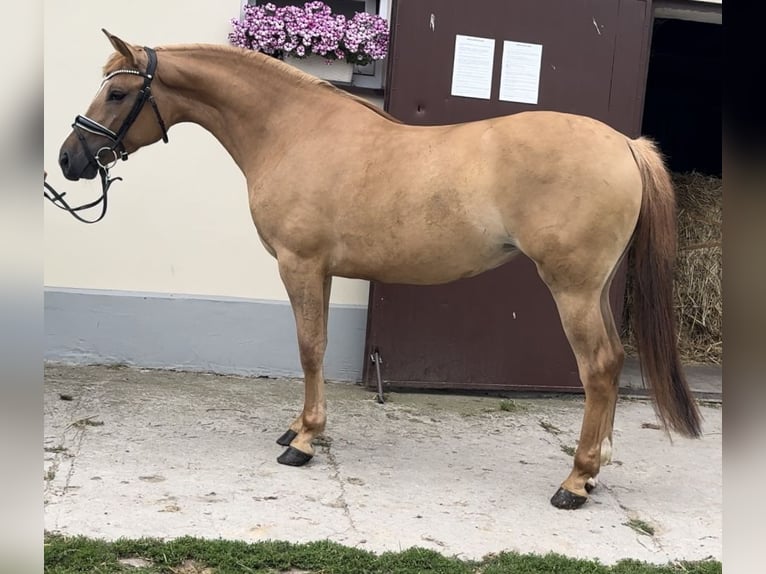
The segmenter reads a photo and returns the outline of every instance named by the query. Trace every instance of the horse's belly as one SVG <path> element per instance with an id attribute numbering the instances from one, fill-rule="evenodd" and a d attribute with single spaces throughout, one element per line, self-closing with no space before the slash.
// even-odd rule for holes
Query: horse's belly
<path id="1" fill-rule="evenodd" d="M 342 276 L 368 279 L 389 283 L 418 284 L 438 284 L 476 275 L 509 261 L 518 251 L 511 237 L 486 234 L 437 233 L 421 234 L 410 232 L 393 234 L 385 239 L 371 235 L 360 242 L 344 242 L 335 261 L 333 273 Z"/>

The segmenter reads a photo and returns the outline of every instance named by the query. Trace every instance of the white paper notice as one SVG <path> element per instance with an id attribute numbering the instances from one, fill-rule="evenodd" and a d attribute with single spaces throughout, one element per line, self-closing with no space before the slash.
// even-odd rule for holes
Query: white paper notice
<path id="1" fill-rule="evenodd" d="M 542 45 L 508 41 L 504 41 L 499 100 L 533 104 L 538 104 L 538 97 L 542 50 Z"/>
<path id="2" fill-rule="evenodd" d="M 490 39 L 470 36 L 456 35 L 451 94 L 455 96 L 490 99 L 494 54 L 495 39 Z"/>

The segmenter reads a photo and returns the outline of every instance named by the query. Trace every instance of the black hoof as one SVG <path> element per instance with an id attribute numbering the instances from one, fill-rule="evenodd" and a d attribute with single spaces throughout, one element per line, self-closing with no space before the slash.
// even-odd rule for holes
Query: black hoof
<path id="1" fill-rule="evenodd" d="M 292 441 L 297 435 L 297 433 L 291 429 L 289 429 L 276 440 L 277 444 L 284 446 L 289 446 Z"/>
<path id="2" fill-rule="evenodd" d="M 292 466 L 302 466 L 311 460 L 313 456 L 305 453 L 293 447 L 288 447 L 283 454 L 278 457 L 277 461 L 281 464 Z"/>
<path id="3" fill-rule="evenodd" d="M 551 504 L 557 508 L 570 510 L 579 508 L 587 501 L 588 497 L 575 494 L 561 487 L 558 490 L 551 499 Z"/>

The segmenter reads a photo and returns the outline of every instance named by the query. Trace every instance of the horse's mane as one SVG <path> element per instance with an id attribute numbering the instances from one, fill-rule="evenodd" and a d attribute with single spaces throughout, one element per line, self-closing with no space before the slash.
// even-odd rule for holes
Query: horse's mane
<path id="1" fill-rule="evenodd" d="M 228 53 L 253 60 L 254 64 L 260 66 L 277 66 L 282 73 L 290 76 L 297 82 L 316 86 L 322 89 L 329 90 L 337 94 L 350 99 L 364 106 L 391 121 L 397 123 L 403 123 L 380 108 L 361 97 L 341 89 L 328 82 L 305 73 L 277 59 L 255 51 L 225 45 L 203 44 L 181 44 L 172 46 L 157 47 L 156 51 L 186 51 L 203 50 L 211 52 Z M 115 51 L 109 58 L 103 68 L 103 74 L 106 75 L 127 65 L 126 57 Z"/>

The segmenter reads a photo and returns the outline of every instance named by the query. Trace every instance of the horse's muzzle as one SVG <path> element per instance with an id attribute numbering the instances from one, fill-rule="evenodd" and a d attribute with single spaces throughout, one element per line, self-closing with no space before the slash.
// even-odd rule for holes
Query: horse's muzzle
<path id="1" fill-rule="evenodd" d="M 81 153 L 72 153 L 62 148 L 59 157 L 59 164 L 63 174 L 68 180 L 75 181 L 81 179 L 94 179 L 99 171 L 95 162 L 90 161 Z"/>

